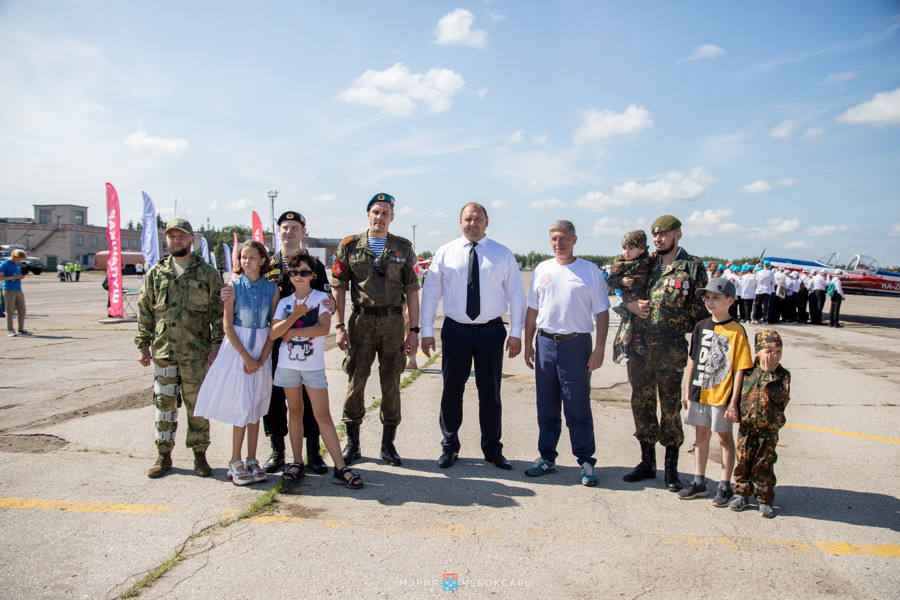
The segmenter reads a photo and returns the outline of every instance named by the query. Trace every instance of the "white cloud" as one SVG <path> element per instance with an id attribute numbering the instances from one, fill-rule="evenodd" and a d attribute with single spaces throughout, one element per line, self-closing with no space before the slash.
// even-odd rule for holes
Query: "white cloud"
<path id="1" fill-rule="evenodd" d="M 750 184 L 745 185 L 738 189 L 739 193 L 750 193 L 750 194 L 771 192 L 775 186 L 788 187 L 795 186 L 798 182 L 798 180 L 794 178 L 787 178 L 782 180 L 758 180 Z"/>
<path id="2" fill-rule="evenodd" d="M 820 126 L 809 128 L 804 134 L 805 137 L 811 139 L 817 138 L 821 136 L 825 133 L 825 129 Z"/>
<path id="3" fill-rule="evenodd" d="M 895 125 L 900 125 L 900 88 L 889 92 L 876 93 L 872 99 L 849 109 L 837 117 L 837 121 L 850 124 Z"/>
<path id="4" fill-rule="evenodd" d="M 186 139 L 178 138 L 167 138 L 150 137 L 146 131 L 138 129 L 124 139 L 125 145 L 138 152 L 146 153 L 154 157 L 167 157 L 174 158 L 179 156 L 188 149 L 189 143 Z"/>
<path id="5" fill-rule="evenodd" d="M 535 136 L 532 141 L 536 144 L 539 145 L 546 145 L 548 141 L 548 137 L 545 133 L 544 135 Z"/>
<path id="6" fill-rule="evenodd" d="M 447 214 L 446 214 L 442 211 L 438 211 L 431 215 L 434 218 L 447 218 Z"/>
<path id="7" fill-rule="evenodd" d="M 443 16 L 438 23 L 435 29 L 435 44 L 444 45 L 461 44 L 481 48 L 485 46 L 487 34 L 486 30 L 471 30 L 476 17 L 467 9 L 457 9 Z"/>
<path id="8" fill-rule="evenodd" d="M 822 85 L 831 85 L 836 84 L 843 83 L 852 79 L 856 77 L 856 72 L 844 72 L 842 73 L 833 73 L 828 76 L 822 83 Z"/>
<path id="9" fill-rule="evenodd" d="M 368 70 L 355 80 L 350 88 L 341 92 L 338 97 L 347 103 L 356 103 L 379 108 L 384 113 L 395 116 L 407 116 L 413 114 L 423 105 L 426 113 L 443 113 L 451 108 L 453 96 L 460 92 L 466 85 L 462 76 L 449 69 L 431 69 L 425 73 L 413 73 L 401 61 L 384 71 Z"/>
<path id="10" fill-rule="evenodd" d="M 524 141 L 524 130 L 518 130 L 509 136 L 509 143 L 512 144 L 520 143 Z"/>
<path id="11" fill-rule="evenodd" d="M 214 211 L 224 210 L 227 211 L 236 211 L 251 210 L 253 207 L 253 203 L 247 199 L 240 199 L 228 203 L 224 205 L 220 205 L 217 201 L 213 201 L 209 206 L 209 210 Z"/>
<path id="12" fill-rule="evenodd" d="M 604 217 L 595 222 L 592 229 L 592 235 L 599 236 L 622 236 L 628 231 L 639 229 L 649 229 L 649 224 L 645 221 L 641 219 L 631 220 L 626 220 Z"/>
<path id="13" fill-rule="evenodd" d="M 688 175 L 675 171 L 669 172 L 656 181 L 644 184 L 631 181 L 614 187 L 612 195 L 608 195 L 601 192 L 591 192 L 575 201 L 576 205 L 586 210 L 601 212 L 611 206 L 627 206 L 635 202 L 659 204 L 666 204 L 676 201 L 689 200 L 697 197 L 705 191 L 707 187 L 716 181 L 701 165 L 692 169 Z"/>
<path id="14" fill-rule="evenodd" d="M 889 235 L 892 236 L 900 236 L 900 223 L 897 223 L 889 227 Z"/>
<path id="15" fill-rule="evenodd" d="M 534 209 L 551 208 L 562 208 L 567 206 L 568 204 L 556 198 L 547 198 L 549 199 L 538 200 L 530 203 L 529 206 Z"/>
<path id="16" fill-rule="evenodd" d="M 828 236 L 838 232 L 843 232 L 852 230 L 855 227 L 848 225 L 828 225 L 824 226 L 814 226 L 809 228 L 804 231 L 805 236 L 817 237 Z"/>
<path id="17" fill-rule="evenodd" d="M 418 214 L 411 206 L 406 205 L 394 211 L 397 216 L 409 216 Z"/>
<path id="18" fill-rule="evenodd" d="M 740 236 L 748 238 L 764 238 L 775 237 L 792 233 L 799 229 L 799 219 L 784 219 L 774 218 L 767 221 L 765 227 L 747 227 L 731 222 L 725 221 L 733 212 L 729 209 L 708 209 L 704 211 L 695 211 L 683 222 L 686 235 L 693 237 L 709 237 L 717 235 L 723 235 Z"/>
<path id="19" fill-rule="evenodd" d="M 705 44 L 695 48 L 693 52 L 690 56 L 684 57 L 679 60 L 686 61 L 684 60 L 691 61 L 713 58 L 726 52 L 721 48 L 712 44 Z"/>
<path id="20" fill-rule="evenodd" d="M 771 129 L 769 133 L 769 137 L 784 139 L 788 139 L 790 136 L 794 128 L 794 124 L 790 120 L 780 123 Z"/>
<path id="21" fill-rule="evenodd" d="M 506 209 L 508 206 L 507 202 L 503 200 L 496 200 L 491 203 L 491 207 L 493 208 L 500 209 Z"/>
<path id="22" fill-rule="evenodd" d="M 319 194 L 321 195 L 314 196 L 310 198 L 311 201 L 317 203 L 330 203 L 336 200 L 336 194 Z"/>
<path id="23" fill-rule="evenodd" d="M 600 111 L 593 109 L 579 113 L 583 121 L 576 131 L 573 136 L 573 142 L 579 145 L 593 141 L 602 140 L 616 135 L 635 134 L 651 126 L 653 122 L 647 110 L 632 104 L 628 106 L 624 112 L 618 113 L 608 110 Z"/>
<path id="24" fill-rule="evenodd" d="M 480 99 L 484 98 L 487 94 L 488 92 L 488 88 L 482 88 L 476 92 L 477 97 Z"/>
<path id="25" fill-rule="evenodd" d="M 784 244 L 784 248 L 789 249 L 796 249 L 800 248 L 807 249 L 812 247 L 806 242 L 797 240 L 799 241 L 794 241 Z"/>

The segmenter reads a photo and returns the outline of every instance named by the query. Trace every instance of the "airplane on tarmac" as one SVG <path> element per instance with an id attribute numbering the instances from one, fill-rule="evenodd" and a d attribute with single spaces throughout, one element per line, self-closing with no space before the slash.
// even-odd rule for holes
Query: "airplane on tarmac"
<path id="1" fill-rule="evenodd" d="M 848 293 L 883 295 L 900 297 L 900 273 L 882 270 L 877 260 L 869 256 L 857 254 L 853 256 L 845 268 L 837 267 L 840 254 L 836 252 L 814 261 L 766 256 L 764 249 L 762 260 L 769 261 L 772 266 L 795 270 L 819 271 L 825 273 L 833 273 L 839 270 L 843 273 L 841 280 L 844 291 Z"/>

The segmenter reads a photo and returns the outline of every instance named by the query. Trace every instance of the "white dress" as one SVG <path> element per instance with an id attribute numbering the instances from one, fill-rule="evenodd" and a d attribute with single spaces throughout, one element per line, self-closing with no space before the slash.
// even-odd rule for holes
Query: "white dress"
<path id="1" fill-rule="evenodd" d="M 243 360 L 226 336 L 213 364 L 209 369 L 200 388 L 194 415 L 237 426 L 244 426 L 258 422 L 268 412 L 272 388 L 272 374 L 271 353 L 259 370 L 252 374 L 247 374 L 244 370 Z M 249 345 L 254 329 L 237 326 L 232 326 L 242 344 L 253 358 L 259 357 L 269 335 L 269 328 L 257 328 L 253 349 Z"/>

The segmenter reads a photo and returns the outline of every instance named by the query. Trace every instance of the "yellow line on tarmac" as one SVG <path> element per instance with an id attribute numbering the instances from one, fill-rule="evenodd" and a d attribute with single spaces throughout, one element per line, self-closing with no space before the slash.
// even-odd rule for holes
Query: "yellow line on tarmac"
<path id="1" fill-rule="evenodd" d="M 11 497 L 7 498 L 0 497 L 0 508 L 27 509 L 52 510 L 59 510 L 82 513 L 108 513 L 150 515 L 176 512 L 180 509 L 167 506 L 93 502 L 78 502 L 61 500 L 32 499 Z"/>
<path id="2" fill-rule="evenodd" d="M 900 439 L 891 438 L 857 433 L 815 427 L 797 424 L 787 423 L 786 426 L 801 429 L 809 430 L 853 437 L 856 437 L 881 441 L 885 441 L 895 443 L 900 443 Z"/>
<path id="3" fill-rule="evenodd" d="M 900 558 L 900 545 L 880 544 L 852 544 L 837 542 L 801 542 L 786 540 L 769 540 L 707 536 L 680 536 L 660 535 L 660 539 L 667 544 L 683 545 L 693 548 L 705 548 L 739 550 L 764 550 L 770 548 L 783 549 L 793 553 L 802 554 L 816 554 L 847 555 Z"/>

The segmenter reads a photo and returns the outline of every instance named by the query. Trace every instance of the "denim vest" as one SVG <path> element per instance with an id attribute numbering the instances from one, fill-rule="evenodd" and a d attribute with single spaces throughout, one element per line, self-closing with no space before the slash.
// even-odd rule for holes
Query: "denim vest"
<path id="1" fill-rule="evenodd" d="M 249 343 L 250 349 L 255 345 L 256 330 L 269 327 L 271 316 L 271 310 L 272 300 L 278 292 L 277 285 L 261 276 L 256 282 L 250 281 L 244 274 L 239 279 L 233 282 L 235 297 L 233 325 L 253 329 Z"/>

